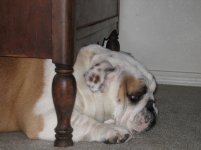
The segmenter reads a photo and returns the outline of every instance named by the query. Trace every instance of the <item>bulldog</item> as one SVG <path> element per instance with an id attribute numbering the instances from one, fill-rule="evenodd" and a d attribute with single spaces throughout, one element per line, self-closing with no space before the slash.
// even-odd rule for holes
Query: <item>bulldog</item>
<path id="1" fill-rule="evenodd" d="M 114 52 L 97 45 L 89 45 L 80 50 L 74 66 L 74 74 L 77 84 L 76 100 L 71 119 L 71 125 L 73 128 L 73 142 L 84 141 L 95 141 L 109 143 L 121 143 L 129 140 L 132 135 L 146 131 L 153 127 L 156 122 L 158 111 L 155 104 L 154 93 L 156 86 L 155 78 L 132 56 L 126 53 L 120 52 Z M 22 131 L 31 139 L 55 140 L 55 136 L 54 129 L 57 123 L 56 115 L 51 94 L 52 81 L 55 74 L 54 64 L 49 60 L 1 57 L 0 62 L 0 132 L 18 131 Z"/>

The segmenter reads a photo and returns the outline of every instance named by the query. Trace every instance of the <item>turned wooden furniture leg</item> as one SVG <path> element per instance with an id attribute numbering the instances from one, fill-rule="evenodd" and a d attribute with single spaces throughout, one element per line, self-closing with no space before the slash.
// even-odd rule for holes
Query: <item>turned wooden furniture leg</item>
<path id="1" fill-rule="evenodd" d="M 55 128 L 56 134 L 56 139 L 54 145 L 60 147 L 70 146 L 73 145 L 72 136 L 72 128 L 70 124 L 71 115 L 73 110 L 75 100 L 76 90 L 76 84 L 75 79 L 72 74 L 73 73 L 74 55 L 74 31 L 75 33 L 74 18 L 75 0 L 52 0 L 52 46 L 53 50 L 52 57 L 53 61 L 56 65 L 56 74 L 53 80 L 53 98 L 57 115 L 58 123 L 56 129 Z"/>
<path id="2" fill-rule="evenodd" d="M 56 134 L 56 139 L 54 145 L 57 146 L 61 147 L 73 145 L 72 136 L 72 129 L 70 124 L 70 120 L 74 105 L 74 103 L 76 92 L 76 85 L 74 76 L 72 75 L 73 69 L 72 71 L 72 66 L 70 67 L 66 65 L 56 65 L 56 70 L 55 68 L 56 74 L 53 81 L 53 88 L 52 90 L 53 94 L 53 98 L 56 111 L 57 115 L 58 123 L 56 129 L 55 128 Z"/>
<path id="3" fill-rule="evenodd" d="M 110 49 L 114 51 L 120 51 L 120 45 L 118 39 L 118 34 L 117 30 L 113 30 L 109 37 L 108 38 L 107 45 L 106 43 L 106 48 Z"/>

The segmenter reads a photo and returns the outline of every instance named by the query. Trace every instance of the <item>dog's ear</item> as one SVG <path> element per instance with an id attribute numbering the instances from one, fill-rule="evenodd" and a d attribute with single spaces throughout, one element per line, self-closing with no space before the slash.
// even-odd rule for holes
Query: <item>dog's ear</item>
<path id="1" fill-rule="evenodd" d="M 105 70 L 106 74 L 106 77 L 105 78 L 107 83 L 108 83 L 114 80 L 115 77 L 117 77 L 119 72 L 120 68 L 119 66 L 114 66 L 116 67 L 109 68 Z"/>
<path id="2" fill-rule="evenodd" d="M 107 82 L 111 81 L 112 77 L 113 78 L 115 70 L 117 69 L 113 67 L 111 63 L 107 61 L 102 61 L 104 62 L 97 63 L 93 65 L 89 69 L 84 75 L 85 80 L 87 85 L 92 92 L 98 92 L 96 91 L 104 92 L 105 87 Z"/>
<path id="3" fill-rule="evenodd" d="M 107 75 L 115 71 L 115 68 L 111 66 L 109 66 L 106 68 L 105 68 L 104 72 L 105 71 Z"/>
<path id="4" fill-rule="evenodd" d="M 115 78 L 116 77 L 118 76 L 119 70 L 120 70 L 118 66 L 114 66 L 116 67 L 109 67 L 105 69 L 105 76 L 103 84 L 103 86 L 101 86 L 101 92 L 104 92 L 105 87 L 110 85 L 110 84 Z"/>

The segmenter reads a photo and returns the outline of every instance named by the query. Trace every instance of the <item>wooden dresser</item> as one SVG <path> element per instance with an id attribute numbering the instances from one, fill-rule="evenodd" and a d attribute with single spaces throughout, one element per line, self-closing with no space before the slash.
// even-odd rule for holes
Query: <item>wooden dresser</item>
<path id="1" fill-rule="evenodd" d="M 76 55 L 80 47 L 93 43 L 97 43 L 102 44 L 104 39 L 110 37 L 106 47 L 115 50 L 119 50 L 119 45 L 117 40 L 119 8 L 119 0 L 0 0 L 0 56 L 37 58 L 42 59 L 52 59 L 52 60 L 56 67 L 56 74 L 53 80 L 52 91 L 56 112 L 57 112 L 58 124 L 55 130 L 56 134 L 55 146 L 69 146 L 73 144 L 72 139 L 72 129 L 70 125 L 70 116 L 71 116 L 74 104 L 76 91 L 76 85 L 75 80 L 72 74 L 73 72 L 73 66 Z"/>

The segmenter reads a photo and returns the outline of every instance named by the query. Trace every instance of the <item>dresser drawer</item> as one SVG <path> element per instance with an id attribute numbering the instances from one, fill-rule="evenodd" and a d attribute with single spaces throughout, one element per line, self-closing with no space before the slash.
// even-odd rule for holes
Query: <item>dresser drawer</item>
<path id="1" fill-rule="evenodd" d="M 0 0 L 0 56 L 12 56 L 27 57 L 48 58 L 52 58 L 52 36 L 53 20 L 59 18 L 53 16 L 53 8 L 56 2 L 66 4 L 67 0 Z M 74 42 L 74 46 L 77 50 L 82 46 L 92 43 L 102 43 L 103 38 L 107 37 L 112 30 L 117 29 L 118 17 L 118 10 L 119 0 L 75 0 L 75 18 L 70 18 L 75 21 L 75 26 L 76 30 L 73 34 Z M 65 5 L 61 7 L 63 9 L 61 15 L 64 16 L 68 8 Z M 58 26 L 65 24 L 65 18 L 58 23 Z"/>
<path id="2" fill-rule="evenodd" d="M 118 16 L 118 0 L 77 0 L 76 3 L 76 24 L 77 28 L 81 28 L 85 26 L 92 25 L 90 24 L 94 24 L 97 22 L 117 16 Z"/>
<path id="3" fill-rule="evenodd" d="M 32 56 L 33 57 L 40 57 L 47 56 L 49 59 L 51 56 L 51 0 L 0 0 L 0 55 L 10 55 L 28 57 Z"/>

